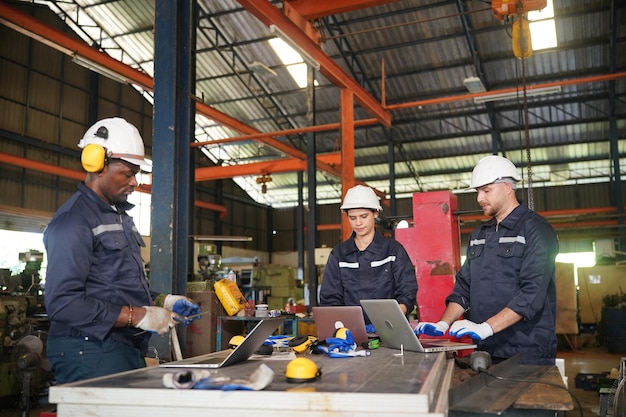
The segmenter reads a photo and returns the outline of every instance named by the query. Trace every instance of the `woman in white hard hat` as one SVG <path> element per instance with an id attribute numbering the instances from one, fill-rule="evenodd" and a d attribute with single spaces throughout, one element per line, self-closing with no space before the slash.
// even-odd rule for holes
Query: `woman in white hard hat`
<path id="1" fill-rule="evenodd" d="M 521 179 L 513 163 L 501 156 L 491 155 L 480 160 L 472 172 L 471 185 L 478 193 L 477 200 L 486 215 L 493 217 L 473 231 L 468 241 L 466 261 L 457 275 L 453 292 L 446 299 L 446 309 L 437 323 L 419 323 L 415 333 L 436 336 L 444 335 L 448 329 L 451 336 L 469 336 L 476 341 L 479 350 L 489 352 L 496 363 L 521 353 L 522 364 L 553 365 L 556 354 L 555 315 L 556 311 L 555 258 L 558 252 L 558 239 L 550 224 L 540 215 L 519 203 L 515 195 L 516 185 Z M 465 313 L 466 319 L 458 320 Z"/>
<path id="2" fill-rule="evenodd" d="M 402 310 L 407 315 L 412 312 L 416 303 L 417 282 L 414 268 L 406 251 L 401 244 L 393 239 L 386 238 L 375 230 L 375 221 L 382 209 L 379 199 L 370 187 L 358 185 L 347 191 L 343 203 L 340 208 L 347 216 L 353 231 L 351 236 L 332 250 L 326 265 L 320 290 L 320 304 L 329 306 L 352 305 L 360 305 L 360 299 L 396 299 Z M 370 323 L 366 316 L 366 323 Z"/>
<path id="3" fill-rule="evenodd" d="M 81 162 L 87 174 L 84 182 L 78 184 L 78 190 L 56 213 L 44 232 L 44 238 L 48 259 L 45 293 L 46 310 L 51 323 L 47 345 L 47 352 L 57 383 L 66 383 L 143 367 L 151 333 L 165 333 L 179 321 L 191 322 L 185 317 L 200 313 L 199 307 L 185 296 L 155 293 L 149 290 L 139 247 L 146 245 L 127 211 L 134 206 L 126 200 L 138 184 L 135 177 L 142 165 L 146 165 L 143 140 L 134 126 L 121 118 L 102 119 L 88 129 L 78 145 L 81 149 Z"/>

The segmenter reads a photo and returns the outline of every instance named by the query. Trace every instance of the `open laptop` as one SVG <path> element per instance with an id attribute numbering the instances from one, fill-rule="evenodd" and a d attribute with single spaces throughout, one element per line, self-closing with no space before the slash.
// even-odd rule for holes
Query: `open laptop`
<path id="1" fill-rule="evenodd" d="M 356 343 L 359 344 L 368 340 L 363 313 L 363 309 L 359 306 L 316 306 L 312 308 L 313 316 L 317 332 L 317 336 L 319 340 L 324 340 L 328 338 L 334 337 L 335 327 L 336 321 L 341 321 L 346 328 L 350 330 Z"/>
<path id="2" fill-rule="evenodd" d="M 405 350 L 425 353 L 471 349 L 476 348 L 476 344 L 471 344 L 459 342 L 453 342 L 443 339 L 419 339 L 415 334 L 409 322 L 395 299 L 378 299 L 376 300 L 361 300 L 361 304 L 364 310 L 375 327 L 378 335 L 386 347 Z"/>
<path id="3" fill-rule="evenodd" d="M 253 328 L 239 345 L 235 349 L 231 350 L 230 349 L 175 361 L 161 364 L 158 366 L 162 367 L 179 368 L 177 367 L 191 368 L 221 368 L 245 361 L 250 358 L 272 333 L 278 328 L 285 318 L 277 317 L 279 318 L 270 318 L 259 321 L 257 325 Z"/>

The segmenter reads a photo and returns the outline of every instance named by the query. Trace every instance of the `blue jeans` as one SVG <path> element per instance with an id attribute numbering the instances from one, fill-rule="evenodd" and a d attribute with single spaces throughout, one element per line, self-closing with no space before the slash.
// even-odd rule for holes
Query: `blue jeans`
<path id="1" fill-rule="evenodd" d="M 60 384 L 72 382 L 111 374 L 145 367 L 145 359 L 141 351 L 134 347 L 109 339 L 102 341 L 89 337 L 80 338 L 76 337 L 54 337 L 47 340 L 47 353 L 55 379 Z"/>

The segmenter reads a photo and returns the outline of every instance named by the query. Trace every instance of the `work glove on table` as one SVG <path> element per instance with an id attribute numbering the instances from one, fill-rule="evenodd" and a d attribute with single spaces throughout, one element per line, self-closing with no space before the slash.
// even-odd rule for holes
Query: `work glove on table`
<path id="1" fill-rule="evenodd" d="M 180 318 L 177 314 L 162 307 L 150 306 L 144 306 L 146 313 L 142 319 L 135 327 L 154 333 L 162 334 L 166 333 L 177 324 L 176 317 Z"/>
<path id="2" fill-rule="evenodd" d="M 415 327 L 414 332 L 417 335 L 425 334 L 431 336 L 441 336 L 445 334 L 449 327 L 446 321 L 440 321 L 436 323 L 428 322 L 421 322 Z"/>
<path id="3" fill-rule="evenodd" d="M 449 334 L 456 337 L 460 338 L 464 336 L 470 336 L 474 340 L 484 340 L 493 335 L 493 329 L 489 324 L 485 322 L 478 324 L 473 322 L 469 320 L 460 320 L 455 322 L 454 322 L 450 328 Z"/>
<path id="4" fill-rule="evenodd" d="M 187 297 L 180 295 L 167 294 L 163 302 L 163 307 L 168 310 L 172 311 L 183 318 L 178 321 L 184 322 L 187 326 L 194 320 L 201 318 L 201 309 L 194 301 Z"/>

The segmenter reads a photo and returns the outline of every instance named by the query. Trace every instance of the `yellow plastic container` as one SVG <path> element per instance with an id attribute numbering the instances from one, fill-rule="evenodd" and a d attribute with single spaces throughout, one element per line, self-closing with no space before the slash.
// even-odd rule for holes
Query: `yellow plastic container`
<path id="1" fill-rule="evenodd" d="M 218 281 L 214 284 L 215 293 L 229 316 L 233 316 L 241 310 L 245 308 L 246 300 L 236 283 L 225 278 Z"/>

